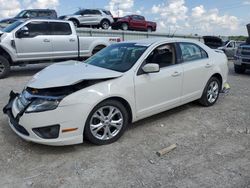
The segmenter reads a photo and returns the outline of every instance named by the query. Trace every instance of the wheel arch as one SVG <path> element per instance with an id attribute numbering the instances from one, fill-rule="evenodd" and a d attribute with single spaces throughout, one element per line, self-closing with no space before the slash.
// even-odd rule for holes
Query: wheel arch
<path id="1" fill-rule="evenodd" d="M 76 18 L 70 18 L 67 20 L 71 21 L 75 21 L 79 24 L 77 25 L 80 25 L 80 21 Z"/>
<path id="2" fill-rule="evenodd" d="M 222 87 L 223 83 L 223 79 L 220 73 L 217 73 L 213 74 L 210 78 L 214 77 L 218 79 L 220 81 L 221 87 L 220 89 L 222 89 L 223 85 Z"/>
<path id="3" fill-rule="evenodd" d="M 104 18 L 100 21 L 100 25 L 103 21 L 108 21 L 110 25 L 111 23 L 111 21 L 109 19 L 105 18 Z"/>
<path id="4" fill-rule="evenodd" d="M 114 100 L 119 102 L 124 106 L 128 113 L 129 119 L 129 123 L 132 123 L 133 119 L 133 114 L 131 106 L 128 101 L 121 97 L 115 96 L 114 97 L 110 97 L 105 99 L 98 103 L 99 104 L 105 101 L 110 100 Z"/>
<path id="5" fill-rule="evenodd" d="M 0 55 L 4 56 L 9 62 L 11 65 L 13 62 L 13 61 L 10 55 L 5 49 L 0 46 Z"/>
<path id="6" fill-rule="evenodd" d="M 104 44 L 99 44 L 95 46 L 92 50 L 91 54 L 93 55 L 104 48 L 108 46 Z M 96 51 L 96 52 L 95 53 L 95 51 Z"/>

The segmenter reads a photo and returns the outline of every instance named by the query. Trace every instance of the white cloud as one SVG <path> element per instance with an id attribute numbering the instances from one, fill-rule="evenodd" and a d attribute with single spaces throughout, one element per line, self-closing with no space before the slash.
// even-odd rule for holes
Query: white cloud
<path id="1" fill-rule="evenodd" d="M 32 8 L 52 8 L 56 9 L 59 5 L 59 0 L 7 0 L 9 1 L 4 0 L 0 0 L 0 5 L 1 3 L 0 10 L 0 18 L 5 18 L 14 16 L 18 13 L 23 9 Z"/>
<path id="2" fill-rule="evenodd" d="M 243 4 L 248 5 L 250 5 L 250 0 L 247 0 L 243 1 Z"/>
<path id="3" fill-rule="evenodd" d="M 199 5 L 201 6 L 198 6 L 192 9 L 192 15 L 194 18 L 198 18 L 202 16 L 204 16 L 202 15 L 206 12 L 203 5 Z"/>
<path id="4" fill-rule="evenodd" d="M 8 0 L 8 2 L 5 1 L 7 0 L 0 0 L 0 5 L 1 3 L 0 10 L 0 18 L 10 17 L 17 14 L 21 9 L 21 6 L 19 1 L 15 0 Z"/>
<path id="5" fill-rule="evenodd" d="M 29 0 L 24 0 L 24 6 L 25 4 L 27 8 L 51 8 L 56 9 L 59 4 L 59 0 L 37 0 L 33 1 Z"/>
<path id="6" fill-rule="evenodd" d="M 192 13 L 190 18 L 189 20 L 190 24 L 194 26 L 199 30 L 203 32 L 212 32 L 216 30 L 220 30 L 222 31 L 223 29 L 228 30 L 234 31 L 238 29 L 239 27 L 239 20 L 237 17 L 225 14 L 226 15 L 220 15 L 219 10 L 217 9 L 205 10 L 204 6 L 200 5 L 192 9 Z"/>
<path id="7" fill-rule="evenodd" d="M 134 0 L 112 0 L 108 3 L 110 4 L 105 8 L 109 9 L 114 16 L 123 16 L 127 14 L 131 14 L 132 12 L 132 10 L 134 6 Z"/>
<path id="8" fill-rule="evenodd" d="M 166 24 L 170 23 L 171 24 L 178 24 L 176 23 L 180 20 L 185 20 L 187 17 L 188 8 L 185 5 L 185 1 L 183 0 L 166 0 L 166 2 L 161 4 L 155 5 L 153 5 L 152 9 L 152 13 L 155 14 L 159 14 L 163 20 L 160 20 Z"/>
<path id="9" fill-rule="evenodd" d="M 227 14 L 221 14 L 218 9 L 214 9 L 206 10 L 204 6 L 200 5 L 192 8 L 190 11 L 185 4 L 185 0 L 165 0 L 165 2 L 161 4 L 155 5 L 151 8 L 151 12 L 153 15 L 157 15 L 158 19 L 155 19 L 158 24 L 158 31 L 174 33 L 177 30 L 178 33 L 188 33 L 211 34 L 218 34 L 222 35 L 226 34 L 242 32 L 242 27 L 240 27 L 240 20 L 235 16 Z"/>

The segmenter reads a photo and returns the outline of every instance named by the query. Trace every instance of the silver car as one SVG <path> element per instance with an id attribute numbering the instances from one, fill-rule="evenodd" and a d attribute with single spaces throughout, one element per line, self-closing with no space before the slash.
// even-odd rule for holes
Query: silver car
<path id="1" fill-rule="evenodd" d="M 104 29 L 108 29 L 111 25 L 114 22 L 113 17 L 110 11 L 102 9 L 82 9 L 71 15 L 67 15 L 59 17 L 59 19 L 69 20 L 73 22 L 76 27 L 85 26 L 97 27 L 97 28 L 101 27 Z"/>

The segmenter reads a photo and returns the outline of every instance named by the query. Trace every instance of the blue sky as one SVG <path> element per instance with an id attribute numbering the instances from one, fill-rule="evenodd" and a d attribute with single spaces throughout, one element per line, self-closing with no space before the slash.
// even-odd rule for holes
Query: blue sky
<path id="1" fill-rule="evenodd" d="M 245 25 L 250 22 L 250 0 L 202 0 L 204 1 L 196 0 L 0 0 L 1 7 L 0 8 L 0 17 L 7 17 L 15 14 L 22 9 L 27 8 L 55 8 L 58 12 L 59 15 L 70 14 L 81 8 L 103 8 L 110 9 L 113 14 L 117 16 L 119 11 L 120 16 L 133 13 L 137 13 L 145 16 L 149 20 L 156 21 L 158 25 L 158 32 L 164 32 L 185 34 L 216 35 L 247 35 Z"/>

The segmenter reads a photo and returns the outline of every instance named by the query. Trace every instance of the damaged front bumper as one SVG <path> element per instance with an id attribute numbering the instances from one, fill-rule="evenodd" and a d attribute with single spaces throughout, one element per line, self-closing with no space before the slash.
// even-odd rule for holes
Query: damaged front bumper
<path id="1" fill-rule="evenodd" d="M 68 115 L 66 114 L 73 110 L 71 106 L 52 111 L 37 113 L 25 113 L 25 111 L 29 105 L 27 105 L 24 109 L 20 111 L 17 107 L 17 100 L 20 94 L 11 91 L 9 100 L 7 105 L 3 109 L 3 113 L 8 115 L 9 120 L 9 124 L 13 131 L 19 136 L 25 140 L 41 144 L 57 146 L 64 145 L 78 144 L 83 142 L 82 129 L 79 127 L 77 127 L 77 131 L 70 133 L 63 133 L 63 128 L 69 128 L 76 125 L 78 123 L 75 121 L 70 121 Z M 40 131 L 46 131 L 51 128 L 52 134 L 48 133 L 44 134 Z M 46 139 L 46 135 L 49 136 Z"/>
<path id="2" fill-rule="evenodd" d="M 10 97 L 8 104 L 3 108 L 3 113 L 8 115 L 10 124 L 16 129 L 15 130 L 22 134 L 26 136 L 29 136 L 29 134 L 25 128 L 18 123 L 19 121 L 20 116 L 22 112 L 19 113 L 16 117 L 16 119 L 14 116 L 12 112 L 12 106 L 15 99 L 19 94 L 17 93 L 15 93 L 12 91 L 11 90 Z"/>

